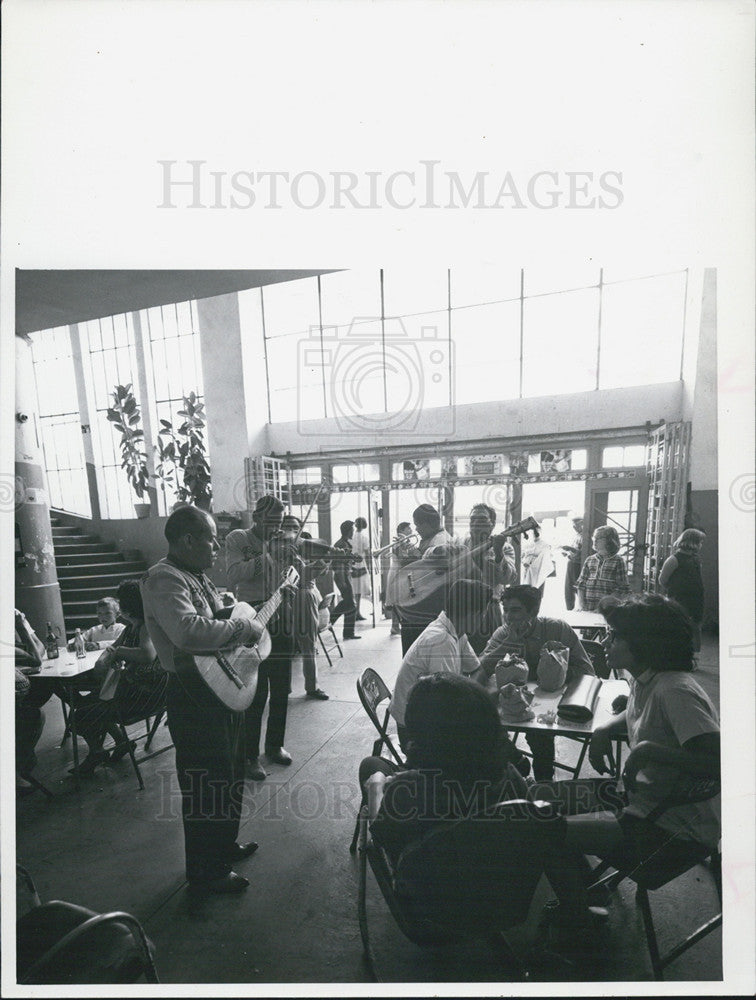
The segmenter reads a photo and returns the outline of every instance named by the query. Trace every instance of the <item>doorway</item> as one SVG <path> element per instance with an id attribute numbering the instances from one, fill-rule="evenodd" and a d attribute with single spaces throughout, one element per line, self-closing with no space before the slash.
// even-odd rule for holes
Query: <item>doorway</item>
<path id="1" fill-rule="evenodd" d="M 547 579 L 541 606 L 541 613 L 549 617 L 561 617 L 566 609 L 564 592 L 567 557 L 560 546 L 571 545 L 574 535 L 571 517 L 583 515 L 586 496 L 586 483 L 582 481 L 566 482 L 525 483 L 522 487 L 522 519 L 532 515 L 541 525 L 541 537 L 551 548 L 555 574 Z M 532 538 L 522 542 L 523 554 L 532 543 Z"/>

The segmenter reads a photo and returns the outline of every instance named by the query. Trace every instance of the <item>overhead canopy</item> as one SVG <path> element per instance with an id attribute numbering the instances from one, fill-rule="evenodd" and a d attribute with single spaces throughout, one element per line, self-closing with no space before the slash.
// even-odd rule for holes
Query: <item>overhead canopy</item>
<path id="1" fill-rule="evenodd" d="M 199 299 L 330 272 L 311 270 L 209 270 L 181 271 L 159 270 L 16 270 L 16 333 L 22 334 L 170 303 Z"/>

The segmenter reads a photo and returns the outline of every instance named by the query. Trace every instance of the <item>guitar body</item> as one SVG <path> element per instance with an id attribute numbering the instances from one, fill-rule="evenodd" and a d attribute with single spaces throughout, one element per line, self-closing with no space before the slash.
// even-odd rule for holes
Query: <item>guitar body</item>
<path id="1" fill-rule="evenodd" d="M 487 543 L 474 549 L 460 549 L 454 546 L 445 547 L 439 546 L 438 551 L 391 571 L 391 585 L 394 596 L 394 604 L 400 608 L 409 608 L 427 601 L 460 578 L 480 580 L 481 574 L 472 557 L 491 546 Z M 502 540 L 532 531 L 538 536 L 539 524 L 530 517 L 505 530 L 497 538 Z"/>
<path id="2" fill-rule="evenodd" d="M 480 573 L 473 563 L 467 551 L 459 553 L 453 550 L 449 557 L 434 555 L 392 570 L 391 589 L 394 604 L 401 608 L 409 608 L 427 601 L 458 579 L 480 579 Z"/>
<path id="3" fill-rule="evenodd" d="M 270 655 L 272 645 L 270 635 L 265 627 L 280 605 L 284 592 L 292 590 L 299 582 L 299 572 L 291 565 L 285 572 L 282 582 L 270 599 L 257 611 L 247 603 L 237 602 L 226 615 L 227 609 L 223 609 L 222 617 L 234 619 L 258 620 L 263 629 L 259 639 L 251 646 L 240 645 L 231 649 L 175 658 L 177 671 L 191 674 L 193 678 L 199 678 L 220 702 L 233 711 L 239 712 L 247 709 L 253 700 L 256 690 L 259 665 Z"/>
<path id="4" fill-rule="evenodd" d="M 187 670 L 199 677 L 215 696 L 230 710 L 238 712 L 246 710 L 253 700 L 256 690 L 259 665 L 269 656 L 271 649 L 271 638 L 266 628 L 255 646 L 239 646 L 232 649 L 203 654 L 195 654 L 191 659 L 193 663 Z M 243 602 L 238 602 L 231 610 L 230 619 L 245 618 L 253 621 L 257 616 L 255 609 Z M 177 668 L 183 659 L 177 661 Z"/>

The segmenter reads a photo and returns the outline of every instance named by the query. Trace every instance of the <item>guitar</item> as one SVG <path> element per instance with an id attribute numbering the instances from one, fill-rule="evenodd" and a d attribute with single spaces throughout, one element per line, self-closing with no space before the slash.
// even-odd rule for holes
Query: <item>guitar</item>
<path id="1" fill-rule="evenodd" d="M 451 550 L 439 546 L 440 551 L 414 561 L 393 571 L 392 585 L 395 605 L 407 608 L 425 601 L 456 580 L 464 578 L 472 570 L 475 578 L 479 578 L 479 571 L 472 561 L 476 555 L 492 547 L 502 546 L 506 539 L 532 531 L 537 538 L 541 527 L 533 517 L 527 517 L 473 549 Z"/>
<path id="2" fill-rule="evenodd" d="M 281 583 L 272 596 L 257 611 L 246 602 L 238 602 L 230 608 L 230 614 L 219 613 L 218 617 L 253 620 L 263 626 L 263 631 L 259 639 L 251 646 L 241 645 L 229 651 L 220 650 L 205 654 L 196 654 L 185 663 L 176 660 L 177 669 L 184 669 L 199 677 L 215 696 L 228 708 L 234 711 L 242 711 L 250 706 L 256 691 L 259 666 L 271 653 L 271 638 L 265 627 L 280 606 L 285 591 L 294 588 L 299 581 L 299 574 L 294 567 L 289 567 Z"/>

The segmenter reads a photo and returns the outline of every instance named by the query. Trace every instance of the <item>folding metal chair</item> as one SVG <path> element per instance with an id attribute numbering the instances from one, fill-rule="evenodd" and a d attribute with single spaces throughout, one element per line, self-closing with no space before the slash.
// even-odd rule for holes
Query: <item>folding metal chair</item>
<path id="1" fill-rule="evenodd" d="M 452 823 L 445 823 L 405 848 L 395 863 L 371 834 L 367 804 L 362 808 L 359 819 L 358 917 L 366 963 L 375 981 L 382 982 L 370 943 L 367 913 L 367 871 L 368 863 L 391 913 L 404 936 L 421 947 L 447 944 L 457 940 L 488 938 L 506 962 L 524 980 L 529 975 L 508 944 L 504 932 L 525 922 L 536 887 L 543 872 L 543 859 L 563 838 L 563 821 L 549 804 L 516 800 L 503 802 Z"/>
<path id="2" fill-rule="evenodd" d="M 403 765 L 404 761 L 387 731 L 390 719 L 390 700 L 392 696 L 391 691 L 377 672 L 371 668 L 366 668 L 356 682 L 357 690 L 362 706 L 378 732 L 379 736 L 373 743 L 372 756 L 381 756 L 384 744 L 388 749 L 397 765 Z M 358 815 L 352 840 L 350 846 L 351 854 L 355 851 L 359 834 L 359 824 L 360 820 Z M 388 701 L 382 723 L 378 715 L 378 707 L 383 701 Z"/>
<path id="3" fill-rule="evenodd" d="M 119 911 L 100 914 L 79 905 L 60 901 L 41 903 L 32 878 L 25 869 L 17 864 L 17 879 L 30 895 L 31 907 L 17 920 L 17 977 L 20 985 L 134 983 L 143 978 L 147 983 L 159 983 L 153 956 L 154 949 L 140 923 L 133 915 Z"/>
<path id="4" fill-rule="evenodd" d="M 601 862 L 593 872 L 601 876 L 594 884 L 615 887 L 627 877 L 637 885 L 636 900 L 641 910 L 653 972 L 656 980 L 663 980 L 663 970 L 672 962 L 722 924 L 722 882 L 720 849 L 712 850 L 703 845 L 688 844 L 670 835 L 671 854 L 663 849 L 644 859 L 609 858 Z M 664 886 L 707 859 L 719 898 L 720 912 L 707 920 L 664 954 L 659 949 L 648 893 Z M 633 790 L 638 772 L 650 763 L 676 769 L 677 775 L 671 793 L 646 817 L 652 823 L 669 808 L 706 801 L 720 793 L 720 777 L 712 775 L 710 766 L 695 759 L 688 752 L 645 741 L 638 744 L 629 755 L 623 775 L 625 789 Z"/>
<path id="5" fill-rule="evenodd" d="M 318 632 L 318 636 L 322 650 L 328 661 L 329 666 L 332 666 L 332 660 L 330 654 L 334 649 L 338 650 L 339 656 L 343 658 L 343 652 L 330 619 L 330 613 L 334 603 L 335 597 L 335 593 L 331 593 L 323 597 L 318 607 L 319 619 Z M 327 646 L 322 635 L 330 632 L 331 640 Z"/>

